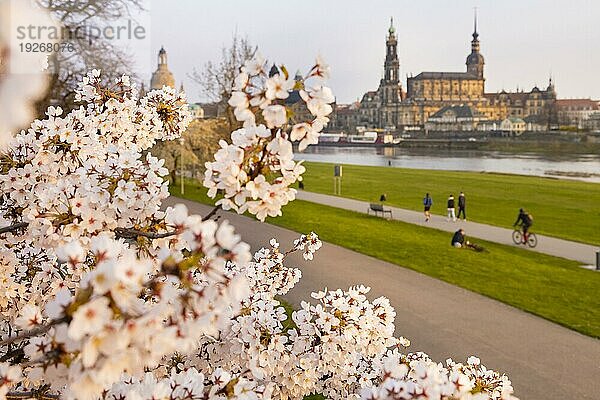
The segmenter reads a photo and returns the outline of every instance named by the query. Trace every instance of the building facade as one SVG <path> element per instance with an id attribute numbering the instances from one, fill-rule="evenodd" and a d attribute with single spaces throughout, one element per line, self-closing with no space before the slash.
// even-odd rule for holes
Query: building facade
<path id="1" fill-rule="evenodd" d="M 478 130 L 480 122 L 486 120 L 485 116 L 481 115 L 476 109 L 467 105 L 452 105 L 450 106 L 445 106 L 429 117 L 425 125 L 425 129 L 429 131 L 446 132 L 470 132 Z"/>
<path id="2" fill-rule="evenodd" d="M 513 117 L 525 120 L 529 118 L 535 126 L 549 126 L 557 123 L 556 100 L 556 93 L 552 79 L 543 91 L 536 87 L 529 91 L 486 93 L 485 89 L 484 58 L 480 50 L 480 43 L 475 16 L 470 52 L 466 58 L 466 70 L 462 72 L 423 72 L 407 78 L 406 93 L 402 89 L 402 84 L 399 78 L 400 63 L 397 52 L 398 41 L 395 28 L 392 21 L 386 39 L 386 53 L 383 76 L 377 89 L 364 94 L 357 108 L 338 104 L 338 108 L 345 113 L 334 129 L 352 131 L 358 126 L 373 129 L 381 129 L 398 132 L 417 129 L 427 131 L 430 127 L 439 126 L 439 115 L 427 125 L 428 120 L 445 107 L 457 106 L 472 109 L 478 122 L 487 120 L 500 121 Z M 342 120 L 355 124 L 341 125 Z M 464 130 L 471 130 L 466 125 Z"/>
<path id="3" fill-rule="evenodd" d="M 589 130 L 593 132 L 600 132 L 600 112 L 596 112 L 589 115 L 588 119 L 583 121 L 583 128 Z"/>
<path id="4" fill-rule="evenodd" d="M 585 121 L 589 119 L 594 113 L 598 113 L 600 110 L 600 105 L 598 101 L 589 99 L 561 99 L 557 101 L 557 111 L 559 124 L 565 126 L 575 126 L 581 129 L 584 127 Z"/>

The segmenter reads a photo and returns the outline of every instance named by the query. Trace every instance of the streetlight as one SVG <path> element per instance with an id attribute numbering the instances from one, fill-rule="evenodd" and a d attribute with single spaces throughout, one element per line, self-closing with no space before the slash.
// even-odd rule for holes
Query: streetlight
<path id="1" fill-rule="evenodd" d="M 184 193 L 184 161 L 183 163 L 184 145 L 185 141 L 184 137 L 180 137 L 179 141 L 181 145 L 180 154 L 180 158 L 181 170 L 180 172 L 181 192 L 182 196 Z"/>

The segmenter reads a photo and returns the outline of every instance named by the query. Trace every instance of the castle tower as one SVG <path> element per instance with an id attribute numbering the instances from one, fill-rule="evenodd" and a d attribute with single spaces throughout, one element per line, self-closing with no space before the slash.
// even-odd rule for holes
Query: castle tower
<path id="1" fill-rule="evenodd" d="M 477 77 L 480 79 L 484 79 L 484 59 L 480 52 L 480 45 L 478 37 L 479 35 L 477 31 L 477 15 L 475 10 L 474 21 L 474 31 L 472 35 L 473 38 L 471 42 L 471 52 L 468 56 L 466 60 L 467 72 L 468 73 Z"/>
<path id="2" fill-rule="evenodd" d="M 167 63 L 167 54 L 163 46 L 158 53 L 158 65 L 157 69 L 153 74 L 151 80 L 151 90 L 160 89 L 164 86 L 175 88 L 175 80 L 173 74 L 169 71 Z"/>

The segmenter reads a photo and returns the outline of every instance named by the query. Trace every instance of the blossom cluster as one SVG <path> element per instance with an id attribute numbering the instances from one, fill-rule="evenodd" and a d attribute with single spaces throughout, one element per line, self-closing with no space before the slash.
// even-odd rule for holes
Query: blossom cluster
<path id="1" fill-rule="evenodd" d="M 229 105 L 233 107 L 236 119 L 243 123 L 243 127 L 231 133 L 231 143 L 222 140 L 213 162 L 207 162 L 204 181 L 210 197 L 223 196 L 216 202 L 225 210 L 233 209 L 239 213 L 249 212 L 261 220 L 281 215 L 281 207 L 295 199 L 296 190 L 289 186 L 302 179 L 305 169 L 300 162 L 294 161 L 292 142 L 299 142 L 299 150 L 303 151 L 309 144 L 316 144 L 320 133 L 329 120 L 328 116 L 332 111 L 331 103 L 335 100 L 331 89 L 322 84 L 329 74 L 329 66 L 319 58 L 305 77 L 292 78 L 284 66 L 274 66 L 267 74 L 267 62 L 259 55 L 254 59 L 245 63 L 235 80 Z M 299 101 L 312 117 L 308 120 L 299 120 L 302 115 L 296 104 L 288 104 L 287 100 L 295 90 L 299 97 Z"/>
<path id="2" fill-rule="evenodd" d="M 66 288 L 61 289 L 43 311 L 31 304 L 26 314 L 37 316 L 29 319 L 27 329 L 32 329 L 48 320 L 52 326 L 46 334 L 32 339 L 23 349 L 32 366 L 26 371 L 29 381 L 38 385 L 49 384 L 55 391 L 63 391 L 67 398 L 90 399 L 98 398 L 104 390 L 119 382 L 123 373 L 140 376 L 145 369 L 159 366 L 164 357 L 175 353 L 188 354 L 194 351 L 199 338 L 217 335 L 238 310 L 249 289 L 246 279 L 241 275 L 228 278 L 223 268 L 228 260 L 243 263 L 250 258 L 247 246 L 224 224 L 219 225 L 213 221 L 201 221 L 200 216 L 187 216 L 177 241 L 189 254 L 188 258 L 181 257 L 181 252 L 164 246 L 155 259 L 137 257 L 135 250 L 122 240 L 116 240 L 106 235 L 99 235 L 92 238 L 86 250 L 76 240 L 58 249 L 59 257 L 77 269 L 87 269 L 82 265 L 91 257 L 93 269 L 84 273 L 78 288 L 74 294 Z M 167 220 L 172 213 L 182 213 L 186 210 L 167 209 Z M 195 276 L 198 271 L 202 272 L 200 277 Z"/>
<path id="3" fill-rule="evenodd" d="M 187 127 L 190 117 L 184 95 L 168 89 L 152 92 L 139 101 L 126 75 L 108 88 L 100 80 L 100 71 L 93 70 L 80 85 L 76 95 L 85 104 L 63 117 L 61 107 L 49 107 L 45 121 L 35 120 L 30 128 L 19 133 L 9 145 L 0 160 L 1 164 L 0 186 L 2 195 L 0 223 L 28 223 L 22 235 L 14 235 L 14 241 L 32 240 L 37 247 L 51 248 L 74 239 L 86 240 L 88 236 L 104 231 L 148 225 L 149 220 L 158 214 L 161 201 L 169 196 L 167 183 L 163 178 L 168 172 L 162 161 L 148 153 L 141 155 L 157 141 L 171 139 Z"/>
<path id="4" fill-rule="evenodd" d="M 433 362 L 425 353 L 412 353 L 404 355 L 396 351 L 390 351 L 380 360 L 381 370 L 381 381 L 378 386 L 362 389 L 361 400 L 400 400 L 423 399 L 458 400 L 511 400 L 516 399 L 512 394 L 514 389 L 506 376 L 485 368 L 477 357 L 470 356 L 466 364 L 456 363 L 450 359 L 446 360 L 446 366 Z"/>
<path id="5" fill-rule="evenodd" d="M 409 341 L 395 334 L 395 312 L 387 298 L 370 298 L 370 288 L 358 285 L 351 288 L 319 291 L 288 316 L 280 301 L 301 279 L 301 270 L 285 266 L 291 253 L 312 261 L 323 244 L 314 232 L 298 237 L 287 251 L 275 240 L 253 254 L 230 223 L 192 214 L 181 204 L 164 209 L 161 202 L 168 195 L 165 164 L 147 152 L 156 141 L 176 138 L 190 121 L 184 95 L 166 88 L 138 100 L 127 76 L 106 86 L 98 71 L 91 71 L 77 90 L 82 106 L 64 116 L 59 108 L 49 108 L 46 120 L 36 121 L 14 138 L 0 158 L 0 340 L 0 398 L 59 396 L 66 399 L 217 399 L 221 400 L 296 399 L 318 392 L 330 399 L 465 399 L 513 400 L 509 378 L 483 367 L 475 357 L 462 364 L 448 360 L 443 367 L 422 353 L 402 353 Z M 236 113 L 246 126 L 232 134 L 233 144 L 223 143 L 205 179 L 213 195 L 222 194 L 219 206 L 255 213 L 259 218 L 280 213 L 282 203 L 294 199 L 289 184 L 300 178 L 303 167 L 292 160 L 291 140 L 295 137 L 287 111 L 285 123 L 276 110 L 292 87 L 283 66 L 277 75 L 264 77 L 265 62 L 260 60 L 246 64 L 236 83 L 239 93 L 246 93 L 252 118 L 237 104 Z M 301 89 L 301 95 L 317 121 L 331 112 L 325 89 Z M 318 61 L 307 76 L 319 80 L 327 75 L 327 67 Z"/>
<path id="6" fill-rule="evenodd" d="M 234 377 L 226 371 L 220 368 L 216 369 L 214 373 L 207 377 L 194 368 L 179 372 L 175 371 L 166 377 L 158 380 L 153 373 L 146 373 L 142 379 L 134 378 L 126 380 L 112 387 L 104 398 L 111 400 L 130 399 L 145 400 L 168 399 L 213 399 L 224 400 L 229 399 L 252 400 L 267 399 L 271 398 L 271 389 L 274 383 L 268 383 L 264 385 L 259 385 L 255 382 L 244 378 Z"/>

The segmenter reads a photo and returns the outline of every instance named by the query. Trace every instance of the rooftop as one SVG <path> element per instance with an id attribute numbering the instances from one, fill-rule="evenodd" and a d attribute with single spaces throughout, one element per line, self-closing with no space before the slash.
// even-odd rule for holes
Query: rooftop
<path id="1" fill-rule="evenodd" d="M 559 99 L 555 102 L 559 108 L 568 108 L 566 107 L 575 108 L 583 108 L 596 110 L 600 109 L 598 100 L 586 99 Z"/>
<path id="2" fill-rule="evenodd" d="M 420 72 L 417 76 L 408 79 L 414 79 L 418 80 L 425 79 L 445 79 L 468 80 L 479 80 L 476 76 L 466 72 Z"/>
<path id="3" fill-rule="evenodd" d="M 458 105 L 452 105 L 446 106 L 442 108 L 432 115 L 430 118 L 442 118 L 448 112 L 452 112 L 456 118 L 470 118 L 481 117 L 481 114 L 476 110 L 469 106 L 464 104 Z"/>

